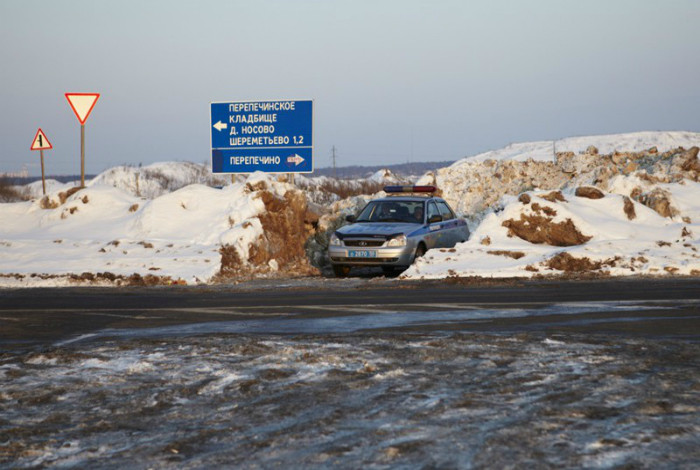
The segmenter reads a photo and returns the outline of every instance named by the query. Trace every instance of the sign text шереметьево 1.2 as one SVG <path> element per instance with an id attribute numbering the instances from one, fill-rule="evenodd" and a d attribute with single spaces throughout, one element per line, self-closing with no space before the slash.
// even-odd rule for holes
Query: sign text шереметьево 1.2
<path id="1" fill-rule="evenodd" d="M 256 171 L 275 173 L 307 173 L 313 171 L 313 100 L 281 100 L 275 101 L 224 102 L 211 103 L 211 135 L 212 169 L 214 173 L 250 173 Z"/>

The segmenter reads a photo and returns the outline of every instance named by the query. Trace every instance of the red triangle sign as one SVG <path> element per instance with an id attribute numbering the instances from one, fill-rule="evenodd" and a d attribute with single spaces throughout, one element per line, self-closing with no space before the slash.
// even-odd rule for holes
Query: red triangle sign
<path id="1" fill-rule="evenodd" d="M 64 93 L 73 111 L 81 124 L 85 124 L 86 121 L 95 105 L 96 102 L 101 95 L 98 93 Z"/>
<path id="2" fill-rule="evenodd" d="M 40 150 L 51 149 L 53 148 L 43 131 L 39 128 L 35 136 L 31 146 L 29 150 Z"/>

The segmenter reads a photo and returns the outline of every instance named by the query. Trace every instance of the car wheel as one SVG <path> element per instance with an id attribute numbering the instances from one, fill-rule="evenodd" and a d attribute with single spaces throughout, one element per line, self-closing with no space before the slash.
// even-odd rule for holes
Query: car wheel
<path id="1" fill-rule="evenodd" d="M 425 255 L 426 251 L 427 251 L 425 245 L 421 244 L 420 243 L 416 249 L 416 250 L 414 258 L 414 263 L 416 259 L 420 258 Z"/>
<path id="2" fill-rule="evenodd" d="M 350 272 L 350 268 L 349 266 L 341 265 L 334 265 L 332 266 L 335 277 L 342 278 L 346 277 L 349 273 Z"/>

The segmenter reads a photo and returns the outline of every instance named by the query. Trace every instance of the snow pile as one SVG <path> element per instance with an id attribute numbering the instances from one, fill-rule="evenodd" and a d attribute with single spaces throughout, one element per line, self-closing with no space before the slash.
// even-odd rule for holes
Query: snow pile
<path id="1" fill-rule="evenodd" d="M 222 186 L 228 183 L 228 177 L 212 174 L 210 166 L 187 162 L 161 162 L 146 166 L 120 166 L 109 169 L 92 179 L 87 185 L 109 185 L 127 192 L 135 196 L 152 199 L 192 184 L 200 184 L 215 187 Z"/>
<path id="2" fill-rule="evenodd" d="M 47 194 L 56 193 L 67 190 L 79 184 L 79 182 L 75 183 L 65 183 L 52 179 L 46 179 L 45 181 Z M 21 187 L 29 198 L 39 198 L 43 196 L 43 190 L 42 181 L 38 180 Z"/>
<path id="3" fill-rule="evenodd" d="M 184 187 L 190 184 L 200 184 L 213 187 L 219 187 L 229 183 L 231 179 L 227 176 L 211 174 L 211 166 L 187 162 L 160 162 L 145 166 L 123 165 L 111 168 L 98 175 L 94 178 L 86 181 L 86 186 L 90 187 L 94 185 L 108 185 L 136 196 L 152 199 Z M 46 179 L 47 194 L 61 191 L 65 191 L 72 187 L 79 186 L 79 181 L 64 183 L 51 179 Z M 43 196 L 41 180 L 20 187 L 31 197 L 39 198 Z M 238 182 L 242 181 L 246 178 L 236 177 Z"/>
<path id="4" fill-rule="evenodd" d="M 450 249 L 432 250 L 404 273 L 404 278 L 437 278 L 450 276 L 521 277 L 592 272 L 605 275 L 654 275 L 669 274 L 700 275 L 700 183 L 686 180 L 677 183 L 657 184 L 654 188 L 664 192 L 678 212 L 673 218 L 665 217 L 654 210 L 624 195 L 586 189 L 575 191 L 532 191 L 524 193 L 518 198 L 511 196 L 504 197 L 502 210 L 488 214 L 468 241 Z M 610 185 L 620 190 L 630 187 L 630 180 L 620 175 Z"/>
<path id="5" fill-rule="evenodd" d="M 304 264 L 304 243 L 314 231 L 317 216 L 308 212 L 305 195 L 289 184 L 279 182 L 263 174 L 253 174 L 245 181 L 218 189 L 196 184 L 150 199 L 135 196 L 101 180 L 93 181 L 87 188 L 55 192 L 43 198 L 27 202 L 0 204 L 0 285 L 64 285 L 75 279 L 112 281 L 116 278 L 134 276 L 141 280 L 149 276 L 157 282 L 184 281 L 188 283 L 207 282 L 221 275 L 229 275 L 254 270 L 270 271 Z M 31 281 L 26 274 L 35 274 Z"/>
<path id="6" fill-rule="evenodd" d="M 700 275 L 700 255 L 698 251 L 700 232 L 700 161 L 698 157 L 700 134 L 687 132 L 644 133 L 564 139 L 560 141 L 524 143 L 462 160 L 433 174 L 426 174 L 420 183 L 436 183 L 445 198 L 460 213 L 465 214 L 475 228 L 469 241 L 458 245 L 454 249 L 431 251 L 404 274 L 408 278 L 459 276 L 508 277 L 593 272 L 598 275 L 667 274 Z"/>
<path id="7" fill-rule="evenodd" d="M 367 180 L 373 182 L 385 184 L 395 184 L 403 182 L 403 180 L 394 175 L 389 169 L 383 169 L 376 172 L 370 176 Z"/>
<path id="8" fill-rule="evenodd" d="M 443 196 L 457 212 L 471 219 L 471 228 L 475 227 L 484 211 L 497 204 L 504 195 L 515 195 L 536 189 L 549 190 L 578 187 L 584 185 L 594 185 L 604 190 L 609 190 L 609 181 L 617 175 L 636 175 L 641 178 L 650 176 L 658 181 L 666 182 L 679 181 L 687 176 L 688 169 L 684 169 L 683 164 L 692 159 L 685 149 L 700 146 L 700 133 L 682 132 L 642 132 L 627 134 L 571 138 L 558 141 L 536 142 L 517 144 L 458 161 L 449 167 L 424 175 L 417 184 L 436 184 Z"/>
<path id="9" fill-rule="evenodd" d="M 385 185 L 392 184 L 403 184 L 407 182 L 396 176 L 388 170 L 383 170 L 376 173 L 369 178 L 353 179 L 337 179 L 325 176 L 317 177 L 306 177 L 302 175 L 297 175 L 294 179 L 295 185 L 306 192 L 308 198 L 311 203 L 326 207 L 336 202 L 357 196 L 375 194 L 381 191 Z"/>
<path id="10" fill-rule="evenodd" d="M 261 173 L 233 178 L 212 175 L 206 165 L 169 162 L 140 167 L 119 166 L 106 171 L 79 189 L 71 185 L 48 181 L 48 196 L 41 198 L 41 182 L 26 186 L 26 192 L 36 195 L 33 201 L 0 204 L 0 286 L 65 285 L 78 281 L 109 284 L 196 283 L 253 275 L 308 274 L 327 265 L 328 236 L 373 198 L 382 197 L 384 184 L 406 184 L 385 169 L 366 179 L 350 180 L 296 175 L 293 181 L 283 174 L 276 178 Z M 449 250 L 432 250 L 405 273 L 406 278 L 461 276 L 526 276 L 589 272 L 610 275 L 645 274 L 677 274 L 700 275 L 697 250 L 700 233 L 700 134 L 685 132 L 652 132 L 517 144 L 460 161 L 421 178 L 417 184 L 436 184 L 454 209 L 470 218 L 472 239 Z"/>
<path id="11" fill-rule="evenodd" d="M 656 146 L 659 153 L 681 147 L 687 148 L 698 145 L 700 141 L 700 134 L 693 132 L 656 132 L 648 131 L 634 133 L 573 137 L 557 140 L 531 142 L 511 144 L 501 149 L 490 151 L 455 162 L 450 168 L 454 168 L 466 163 L 482 162 L 488 160 L 504 160 L 525 161 L 529 160 L 555 162 L 557 153 L 584 153 L 594 147 L 597 153 L 604 154 L 610 154 L 616 152 L 641 152 Z"/>

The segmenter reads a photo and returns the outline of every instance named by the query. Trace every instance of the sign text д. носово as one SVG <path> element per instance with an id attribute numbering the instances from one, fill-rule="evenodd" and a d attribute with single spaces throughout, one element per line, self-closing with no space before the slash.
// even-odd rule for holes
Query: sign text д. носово
<path id="1" fill-rule="evenodd" d="M 256 101 L 211 103 L 211 135 L 212 169 L 214 173 L 250 173 L 256 171 L 275 173 L 308 173 L 313 171 L 313 100 L 280 100 L 278 101 Z"/>

